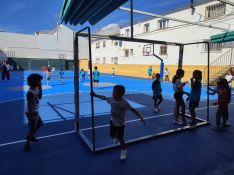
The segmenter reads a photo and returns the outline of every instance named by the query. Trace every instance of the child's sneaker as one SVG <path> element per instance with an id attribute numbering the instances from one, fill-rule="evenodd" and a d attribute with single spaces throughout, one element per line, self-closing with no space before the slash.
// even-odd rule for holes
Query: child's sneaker
<path id="1" fill-rule="evenodd" d="M 121 150 L 121 153 L 120 160 L 125 160 L 127 157 L 127 150 L 125 149 L 126 150 Z"/>
<path id="2" fill-rule="evenodd" d="M 221 130 L 221 127 L 216 125 L 212 125 L 214 126 L 211 126 L 211 129 L 218 131 Z"/>
<path id="3" fill-rule="evenodd" d="M 181 124 L 183 123 L 178 120 L 179 119 L 174 119 L 173 122 L 173 123 L 177 124 Z"/>
<path id="4" fill-rule="evenodd" d="M 113 138 L 113 142 L 114 144 L 118 144 L 119 140 L 117 138 Z"/>
<path id="5" fill-rule="evenodd" d="M 160 110 L 159 106 L 158 105 L 157 107 L 156 107 L 159 112 Z"/>
<path id="6" fill-rule="evenodd" d="M 158 110 L 156 106 L 155 108 L 153 108 L 154 113 L 155 112 L 158 112 Z"/>

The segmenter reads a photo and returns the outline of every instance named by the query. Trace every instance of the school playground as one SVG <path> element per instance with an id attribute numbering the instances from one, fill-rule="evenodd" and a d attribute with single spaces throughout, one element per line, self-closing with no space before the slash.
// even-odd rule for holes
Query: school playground
<path id="1" fill-rule="evenodd" d="M 58 72 L 55 72 L 48 87 L 44 78 L 43 80 L 43 97 L 40 103 L 40 114 L 44 124 L 37 134 L 40 142 L 32 144 L 32 148 L 30 152 L 24 152 L 23 148 L 24 142 L 24 138 L 27 132 L 27 122 L 25 114 L 26 103 L 25 98 L 27 91 L 27 77 L 31 72 L 13 72 L 11 80 L 0 81 L 1 92 L 0 99 L 0 175 L 25 174 L 33 174 L 37 175 L 56 174 L 106 175 L 133 174 L 182 175 L 225 175 L 234 174 L 234 120 L 233 115 L 234 111 L 233 98 L 229 106 L 229 123 L 231 124 L 227 129 L 218 131 L 210 128 L 215 124 L 215 119 L 216 107 L 212 106 L 212 102 L 216 100 L 217 96 L 210 96 L 209 120 L 210 124 L 199 127 L 178 132 L 159 137 L 150 138 L 141 141 L 128 144 L 128 158 L 124 161 L 119 161 L 120 149 L 118 146 L 100 151 L 96 153 L 91 152 L 88 146 L 74 130 L 75 124 L 74 117 L 75 113 L 74 106 L 74 80 L 72 71 L 65 71 L 64 83 L 58 80 Z M 182 127 L 172 123 L 174 104 L 172 82 L 162 82 L 163 95 L 164 101 L 163 100 L 160 112 L 153 112 L 152 107 L 152 98 L 151 85 L 153 80 L 148 79 L 118 76 L 113 77 L 107 74 L 101 74 L 99 86 L 94 88 L 95 92 L 102 95 L 111 96 L 113 86 L 120 83 L 126 87 L 126 93 L 124 97 L 129 101 L 131 105 L 140 111 L 143 115 L 147 124 L 144 127 L 131 113 L 127 113 L 126 131 L 125 136 L 127 140 L 132 138 L 143 137 L 150 135 L 154 133 L 163 132 L 180 127 Z M 106 102 L 94 97 L 94 106 L 97 147 L 104 147 L 112 143 L 108 135 L 108 125 L 110 114 L 110 107 Z M 82 119 L 80 125 L 83 133 L 87 133 L 87 139 L 89 139 L 91 123 L 90 117 L 91 111 L 90 84 L 86 77 L 86 80 L 80 80 L 80 95 L 79 99 L 80 103 L 80 118 Z M 206 107 L 207 100 L 206 87 L 202 88 L 201 102 L 197 110 L 197 118 L 206 119 L 207 108 Z M 190 92 L 190 87 L 188 83 L 184 89 L 185 91 Z M 186 102 L 186 110 L 188 107 L 188 102 Z"/>

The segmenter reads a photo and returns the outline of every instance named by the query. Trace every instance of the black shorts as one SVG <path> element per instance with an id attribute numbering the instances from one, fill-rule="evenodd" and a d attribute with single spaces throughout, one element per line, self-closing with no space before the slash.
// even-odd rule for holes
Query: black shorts
<path id="1" fill-rule="evenodd" d="M 189 107 L 194 107 L 195 108 L 199 106 L 199 102 L 195 101 L 191 101 L 190 99 L 189 103 Z"/>
<path id="2" fill-rule="evenodd" d="M 93 82 L 95 82 L 99 83 L 99 80 L 93 80 Z"/>
<path id="3" fill-rule="evenodd" d="M 183 92 L 175 92 L 174 94 L 174 98 L 175 100 L 179 100 L 183 99 L 182 96 L 183 96 Z"/>
<path id="4" fill-rule="evenodd" d="M 162 95 L 154 95 L 152 99 L 155 100 L 160 99 L 158 100 L 162 100 Z"/>
<path id="5" fill-rule="evenodd" d="M 124 132 L 125 126 L 117 126 L 113 125 L 113 123 L 114 122 L 110 121 L 110 137 L 113 138 L 124 139 Z"/>

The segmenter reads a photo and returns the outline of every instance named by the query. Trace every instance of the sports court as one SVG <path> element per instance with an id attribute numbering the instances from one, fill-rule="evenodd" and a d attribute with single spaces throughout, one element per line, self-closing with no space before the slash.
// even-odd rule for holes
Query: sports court
<path id="1" fill-rule="evenodd" d="M 89 82 L 87 79 L 80 83 L 80 111 L 81 115 L 80 122 L 81 131 L 83 136 L 79 137 L 74 129 L 74 100 L 72 72 L 66 72 L 65 80 L 63 85 L 60 84 L 55 73 L 51 81 L 51 87 L 44 88 L 43 93 L 43 98 L 41 102 L 40 113 L 45 124 L 38 134 L 40 141 L 32 145 L 32 151 L 28 153 L 23 152 L 24 137 L 27 131 L 27 125 L 24 113 L 25 101 L 24 97 L 26 92 L 27 86 L 23 92 L 22 89 L 26 84 L 25 77 L 23 80 L 22 75 L 28 75 L 30 72 L 22 72 L 7 83 L 1 82 L 4 92 L 12 95 L 1 99 L 1 113 L 4 113 L 4 118 L 1 119 L 1 149 L 2 161 L 11 163 L 15 162 L 10 170 L 8 164 L 2 164 L 1 173 L 4 174 L 8 172 L 27 172 L 25 164 L 30 161 L 35 159 L 35 163 L 31 163 L 30 171 L 40 166 L 44 167 L 38 173 L 43 172 L 72 173 L 74 170 L 65 168 L 63 170 L 59 167 L 55 170 L 48 167 L 56 164 L 61 166 L 74 166 L 78 163 L 80 165 L 77 170 L 88 174 L 92 172 L 89 168 L 82 166 L 85 162 L 89 161 L 92 168 L 96 167 L 97 162 L 101 164 L 105 164 L 109 162 L 108 168 L 96 169 L 96 174 L 105 173 L 116 166 L 119 167 L 123 166 L 117 159 L 119 152 L 118 148 L 110 149 L 95 154 L 90 152 L 86 145 L 92 148 L 92 136 L 90 106 Z M 146 168 L 142 174 L 158 171 L 169 172 L 189 172 L 190 168 L 185 161 L 188 160 L 193 164 L 199 159 L 200 163 L 193 166 L 194 170 L 194 174 L 199 173 L 195 169 L 201 171 L 202 163 L 207 163 L 206 159 L 210 161 L 209 165 L 213 166 L 218 162 L 228 161 L 230 157 L 221 150 L 229 150 L 231 156 L 232 137 L 234 133 L 232 125 L 225 131 L 218 132 L 211 129 L 210 125 L 205 126 L 199 127 L 172 134 L 165 137 L 158 137 L 127 145 L 129 148 L 129 160 L 130 164 L 125 168 L 129 174 L 141 167 L 135 167 L 134 163 L 141 163 L 142 167 L 152 166 L 152 168 Z M 173 111 L 174 103 L 171 83 L 162 83 L 164 102 L 163 100 L 160 112 L 153 112 L 152 107 L 152 103 L 151 84 L 153 80 L 119 76 L 112 77 L 111 75 L 103 74 L 100 79 L 100 86 L 94 89 L 95 93 L 110 96 L 114 84 L 124 84 L 126 87 L 126 93 L 124 98 L 128 100 L 132 106 L 139 110 L 144 116 L 147 125 L 143 126 L 131 113 L 127 113 L 126 124 L 126 140 L 130 142 L 142 137 L 146 138 L 151 135 L 170 130 L 175 130 L 179 128 L 188 127 L 179 125 L 173 123 Z M 109 130 L 110 108 L 106 102 L 95 98 L 94 104 L 95 118 L 96 145 L 97 149 L 112 147 L 117 147 L 109 137 Z M 206 106 L 206 87 L 202 88 L 202 100 L 197 111 L 198 117 L 205 120 Z M 210 118 L 212 124 L 215 120 L 215 111 L 216 107 L 210 106 Z M 173 163 L 176 155 L 176 159 L 181 159 L 180 166 L 185 166 L 182 171 L 180 168 L 176 169 L 178 165 Z M 232 167 L 220 167 L 220 171 L 224 172 L 233 171 Z M 229 140 L 229 144 L 225 146 L 222 139 Z M 230 105 L 230 115 L 233 108 L 233 101 Z M 170 170 L 166 168 L 161 169 L 160 166 L 171 167 Z M 153 166 L 154 162 L 157 158 L 157 166 Z M 205 166 L 202 172 L 209 171 Z M 211 101 L 218 97 L 211 96 Z M 13 88 L 17 83 L 18 89 Z M 190 91 L 189 85 L 185 90 Z M 217 155 L 219 160 L 214 160 Z M 231 116 L 230 122 L 234 121 Z M 200 158 L 206 156 L 205 160 Z M 192 155 L 195 159 L 190 159 Z M 121 172 L 116 171 L 117 174 Z M 61 92 L 62 89 L 65 93 Z M 82 137 L 86 138 L 81 140 Z"/>
<path id="2" fill-rule="evenodd" d="M 146 6 L 139 1 L 127 0 L 112 1 L 104 0 L 81 1 L 75 0 L 64 0 L 56 28 L 50 31 L 37 32 L 33 35 L 3 34 L 3 38 L 9 35 L 9 43 L 13 42 L 14 46 L 0 47 L 5 62 L 1 63 L 3 73 L 3 67 L 9 61 L 17 68 L 10 72 L 11 80 L 0 80 L 0 175 L 26 174 L 45 175 L 49 174 L 88 175 L 129 175 L 133 174 L 146 175 L 156 174 L 161 175 L 234 175 L 234 117 L 234 90 L 231 91 L 231 101 L 229 105 L 228 127 L 215 128 L 217 107 L 212 104 L 217 101 L 218 95 L 207 95 L 207 89 L 215 87 L 216 83 L 230 71 L 234 70 L 234 51 L 233 47 L 234 37 L 232 19 L 234 2 L 227 0 L 212 1 L 208 0 L 194 0 L 177 3 L 170 1 L 157 4 L 150 1 L 157 10 L 152 13 L 146 8 L 146 12 L 136 9 Z M 93 92 L 108 97 L 112 97 L 112 90 L 115 85 L 123 85 L 126 91 L 123 97 L 130 105 L 141 113 L 145 121 L 145 125 L 129 110 L 126 115 L 124 136 L 127 146 L 127 160 L 119 161 L 120 151 L 120 144 L 113 141 L 110 137 L 110 129 L 111 109 L 109 104 L 105 101 L 89 95 Z M 202 77 L 201 99 L 199 105 L 196 109 L 196 123 L 193 127 L 189 124 L 192 120 L 188 109 L 189 103 L 187 96 L 183 95 L 186 108 L 186 121 L 180 124 L 175 122 L 175 103 L 172 79 L 178 68 L 185 70 L 185 76 L 176 78 L 191 82 L 195 79 L 193 74 L 194 70 L 200 70 Z M 39 141 L 31 144 L 31 151 L 24 150 L 25 139 L 29 125 L 25 112 L 27 108 L 26 95 L 28 91 L 27 78 L 32 72 L 43 76 L 42 85 L 43 93 L 40 102 L 39 113 L 43 122 L 43 127 L 35 134 Z M 160 77 L 163 100 L 158 111 L 153 108 L 153 99 L 152 84 L 157 72 Z M 103 19 L 112 14 L 116 15 L 110 24 L 100 29 L 98 26 Z M 93 82 L 95 75 L 96 65 L 100 71 L 99 83 L 96 87 Z M 125 23 L 120 23 L 116 31 L 115 19 L 119 16 Z M 170 82 L 164 79 L 166 69 L 170 69 Z M 184 87 L 184 91 L 190 93 L 192 84 L 188 83 Z M 146 72 L 148 67 L 153 67 L 153 76 Z M 81 76 L 83 68 L 86 72 L 84 80 Z M 92 73 L 88 79 L 87 72 Z M 51 79 L 47 77 L 49 71 Z"/>

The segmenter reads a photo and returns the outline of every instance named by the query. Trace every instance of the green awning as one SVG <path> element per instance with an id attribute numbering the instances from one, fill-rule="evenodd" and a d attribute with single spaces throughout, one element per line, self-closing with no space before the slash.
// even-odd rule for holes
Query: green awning
<path id="1" fill-rule="evenodd" d="M 234 41 L 234 31 L 230 31 L 232 32 L 227 32 L 211 36 L 210 39 L 211 39 L 210 42 L 213 43 L 220 43 Z"/>
<path id="2" fill-rule="evenodd" d="M 63 21 L 66 25 L 68 22 L 72 25 L 83 24 L 88 21 L 91 25 L 95 24 L 122 5 L 123 4 L 129 0 L 64 0 L 63 6 L 62 7 L 60 16 L 61 20 L 61 24 Z"/>

